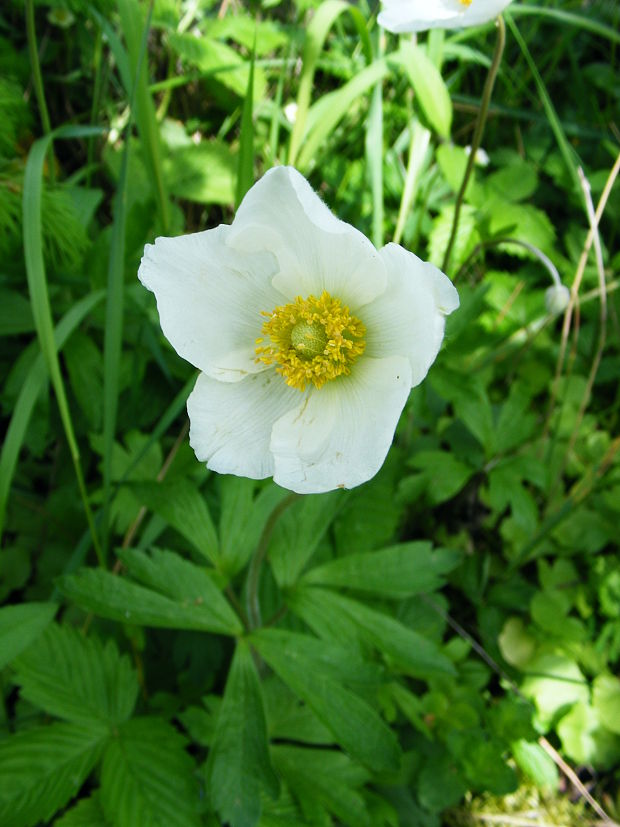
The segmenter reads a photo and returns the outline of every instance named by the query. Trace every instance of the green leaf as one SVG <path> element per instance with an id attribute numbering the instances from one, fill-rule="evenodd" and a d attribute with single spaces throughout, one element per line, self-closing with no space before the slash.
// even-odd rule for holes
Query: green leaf
<path id="1" fill-rule="evenodd" d="M 253 111 L 253 99 L 256 53 L 256 38 L 252 48 L 247 88 L 243 102 L 240 135 L 240 146 L 237 173 L 237 183 L 235 199 L 235 205 L 237 209 L 243 198 L 254 182 L 254 134 Z"/>
<path id="2" fill-rule="evenodd" d="M 306 636 L 296 635 L 299 643 L 285 650 L 281 645 L 281 633 L 274 634 L 275 630 L 260 630 L 253 634 L 251 640 L 261 655 L 280 677 L 314 711 L 317 716 L 332 732 L 337 742 L 355 759 L 377 771 L 397 770 L 400 760 L 400 752 L 395 735 L 366 701 L 349 691 L 329 676 L 329 672 L 320 669 L 321 663 L 319 658 L 313 656 L 316 652 L 315 645 L 321 648 L 322 644 Z M 308 658 L 308 648 L 312 654 Z"/>
<path id="3" fill-rule="evenodd" d="M 269 548 L 269 557 L 275 578 L 281 589 L 294 584 L 308 561 L 316 550 L 334 517 L 346 500 L 346 495 L 339 490 L 325 494 L 307 495 L 295 502 L 278 520 Z"/>
<path id="4" fill-rule="evenodd" d="M 94 638 L 87 638 L 74 628 L 54 624 L 16 661 L 17 681 L 21 686 L 21 696 L 48 713 L 75 723 L 89 724 L 93 720 L 115 726 L 130 717 L 134 707 L 139 687 L 136 675 L 127 656 L 120 656 L 115 644 L 110 638 L 105 645 Z"/>
<path id="5" fill-rule="evenodd" d="M 271 765 L 268 748 L 266 723 L 260 683 L 251 653 L 246 643 L 239 640 L 234 654 L 217 720 L 214 740 L 211 747 L 207 769 L 208 786 L 213 804 L 223 821 L 234 827 L 254 827 L 259 821 L 261 808 L 260 795 L 261 789 L 266 789 L 274 799 L 278 793 L 279 785 Z"/>
<path id="6" fill-rule="evenodd" d="M 290 599 L 290 606 L 293 611 L 310 624 L 312 619 L 312 609 L 321 613 L 340 613 L 354 622 L 358 629 L 361 637 L 385 656 L 389 656 L 404 673 L 423 678 L 436 675 L 454 675 L 455 671 L 451 661 L 441 653 L 436 644 L 388 615 L 370 608 L 359 602 L 327 590 L 311 587 L 298 589 Z M 307 613 L 309 607 L 311 612 Z"/>
<path id="7" fill-rule="evenodd" d="M 433 550 L 431 542 L 419 541 L 400 544 L 376 551 L 357 554 L 350 554 L 322 565 L 309 571 L 303 578 L 304 583 L 342 587 L 398 599 L 430 592 L 441 587 L 446 582 L 442 576 L 453 569 L 459 564 L 461 557 L 460 553 L 444 549 Z"/>
<path id="8" fill-rule="evenodd" d="M 228 576 L 233 576 L 243 568 L 255 550 L 266 524 L 274 510 L 286 499 L 294 495 L 273 483 L 269 483 L 256 495 L 256 482 L 245 478 L 228 475 L 220 477 L 221 502 L 221 514 L 219 524 L 219 531 L 221 551 L 221 568 Z"/>
<path id="9" fill-rule="evenodd" d="M 273 760 L 278 772 L 299 801 L 307 819 L 318 808 L 331 814 L 341 822 L 352 827 L 365 827 L 371 824 L 370 816 L 363 797 L 356 789 L 370 779 L 368 772 L 341 753 L 331 750 L 317 750 L 285 745 L 278 745 L 273 747 Z"/>
<path id="10" fill-rule="evenodd" d="M 130 489 L 139 501 L 144 504 L 191 543 L 195 549 L 207 559 L 216 565 L 218 560 L 218 543 L 217 536 L 205 498 L 193 484 L 186 477 L 168 482 L 153 482 L 149 481 L 132 483 Z"/>
<path id="11" fill-rule="evenodd" d="M 452 256 L 451 275 L 455 274 L 480 241 L 476 223 L 476 211 L 471 205 L 464 203 L 460 211 L 458 227 L 454 243 Z M 441 266 L 447 245 L 451 234 L 454 216 L 454 206 L 450 204 L 443 207 L 433 223 L 429 238 L 429 261 L 437 266 Z"/>
<path id="12" fill-rule="evenodd" d="M 418 795 L 420 803 L 427 809 L 433 811 L 442 811 L 448 807 L 457 805 L 467 790 L 467 786 L 454 760 L 446 752 L 433 756 L 426 761 L 418 778 Z"/>
<path id="13" fill-rule="evenodd" d="M 452 105 L 450 95 L 438 69 L 421 47 L 403 39 L 398 53 L 392 57 L 402 63 L 415 92 L 416 98 L 424 116 L 433 129 L 443 137 L 447 138 L 450 134 L 452 115 Z"/>
<path id="14" fill-rule="evenodd" d="M 235 635 L 240 633 L 243 628 L 231 609 L 228 620 L 213 612 L 200 593 L 197 597 L 179 600 L 171 599 L 113 574 L 101 570 L 83 569 L 73 574 L 62 577 L 56 582 L 60 591 L 79 606 L 100 616 L 126 623 L 166 628 L 189 629 Z"/>
<path id="15" fill-rule="evenodd" d="M 32 827 L 40 822 L 47 822 L 53 814 L 77 794 L 98 760 L 107 732 L 106 728 L 92 723 L 89 727 L 65 722 L 27 730 L 0 741 L 0 823 L 5 827 Z"/>
<path id="16" fill-rule="evenodd" d="M 565 752 L 571 759 L 580 764 L 588 764 L 601 769 L 609 769 L 615 765 L 620 758 L 620 738 L 606 728 L 597 711 L 586 702 L 578 702 L 572 708 L 561 720 L 557 727 L 557 732 Z"/>
<path id="17" fill-rule="evenodd" d="M 229 146 L 215 140 L 206 140 L 196 145 L 182 146 L 174 149 L 164 163 L 164 170 L 167 187 L 172 195 L 190 201 L 206 205 L 216 204 L 229 205 L 233 203 L 235 192 L 236 160 Z"/>
<path id="18" fill-rule="evenodd" d="M 558 785 L 559 777 L 558 768 L 553 760 L 538 743 L 527 741 L 522 739 L 511 744 L 513 756 L 518 767 L 523 772 L 540 788 L 555 791 Z"/>
<path id="19" fill-rule="evenodd" d="M 54 827 L 113 827 L 110 822 L 106 819 L 101 806 L 99 792 L 95 791 L 89 798 L 82 799 L 62 816 L 54 822 Z"/>
<path id="20" fill-rule="evenodd" d="M 620 681 L 617 677 L 610 675 L 598 675 L 594 680 L 592 689 L 593 693 L 593 706 L 599 716 L 602 726 L 614 733 L 620 735 Z"/>
<path id="21" fill-rule="evenodd" d="M 193 761 L 184 748 L 187 742 L 174 727 L 161 718 L 134 718 L 119 727 L 104 753 L 101 774 L 101 803 L 107 819 L 117 827 L 198 827 L 202 823 L 199 813 L 200 804 L 197 784 L 194 778 L 195 768 Z"/>
<path id="22" fill-rule="evenodd" d="M 448 451 L 421 451 L 413 455 L 408 464 L 420 470 L 421 474 L 413 478 L 421 477 L 420 483 L 429 502 L 434 505 L 439 504 L 454 497 L 467 483 L 474 473 L 474 469 L 458 459 Z M 404 493 L 407 489 L 407 478 L 402 483 Z"/>
<path id="23" fill-rule="evenodd" d="M 150 554 L 136 549 L 119 550 L 119 557 L 127 567 L 132 576 L 147 586 L 176 601 L 183 606 L 193 605 L 202 608 L 206 618 L 210 617 L 214 630 L 228 630 L 235 634 L 241 632 L 242 628 L 238 617 L 215 584 L 213 570 L 202 568 L 184 559 L 174 552 L 152 549 Z"/>
<path id="24" fill-rule="evenodd" d="M 35 329 L 33 317 L 29 302 L 19 292 L 1 286 L 0 291 L 0 335 L 4 336 L 15 335 L 23 333 L 30 333 Z"/>
<path id="25" fill-rule="evenodd" d="M 20 605 L 0 607 L 0 669 L 10 662 L 33 642 L 44 630 L 52 620 L 58 608 L 56 603 L 38 603 L 34 602 Z"/>
<path id="26" fill-rule="evenodd" d="M 549 727 L 556 715 L 578 702 L 587 703 L 589 699 L 589 690 L 586 680 L 575 662 L 561 653 L 543 654 L 528 662 L 525 673 L 526 677 L 521 687 L 522 693 L 535 702 L 542 723 L 545 727 Z"/>

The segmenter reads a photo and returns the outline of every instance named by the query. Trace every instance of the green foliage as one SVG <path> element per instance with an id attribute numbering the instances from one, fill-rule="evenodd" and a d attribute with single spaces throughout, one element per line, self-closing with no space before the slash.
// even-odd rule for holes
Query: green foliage
<path id="1" fill-rule="evenodd" d="M 544 823 L 587 824 L 585 809 L 557 795 L 565 784 L 540 735 L 544 735 L 616 819 L 620 734 L 620 566 L 616 553 L 620 495 L 618 424 L 618 189 L 613 185 L 598 222 L 608 299 L 603 313 L 594 256 L 579 264 L 589 227 L 576 172 L 583 167 L 597 205 L 616 157 L 618 11 L 611 5 L 524 1 L 507 7 L 508 38 L 483 139 L 461 206 L 449 273 L 459 289 L 460 309 L 449 317 L 439 358 L 406 405 L 386 464 L 374 479 L 352 491 L 295 497 L 271 482 L 208 473 L 187 444 L 184 404 L 196 375 L 163 341 L 152 297 L 135 281 L 142 250 L 158 236 L 201 231 L 232 220 L 235 205 L 259 175 L 276 164 L 294 163 L 337 215 L 380 243 L 395 240 L 440 267 L 448 244 L 495 36 L 494 26 L 399 37 L 378 29 L 372 3 L 262 0 L 250 12 L 233 3 L 79 3 L 35 3 L 35 49 L 28 52 L 19 3 L 0 11 L 0 311 L 3 441 L 0 457 L 0 687 L 0 823 L 9 827 L 150 827 L 219 827 L 439 827 L 539 814 Z M 569 328 L 545 309 L 549 259 L 577 301 Z M 40 93 L 55 131 L 41 138 Z M 32 83 L 31 54 L 41 61 L 43 90 Z"/>

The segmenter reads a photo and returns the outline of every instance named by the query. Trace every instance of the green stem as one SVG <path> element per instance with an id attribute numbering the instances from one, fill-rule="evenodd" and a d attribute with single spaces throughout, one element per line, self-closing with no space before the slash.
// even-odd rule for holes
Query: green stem
<path id="1" fill-rule="evenodd" d="M 506 35 L 504 20 L 501 15 L 497 18 L 498 36 L 492 62 L 487 77 L 484 88 L 471 147 L 464 176 L 457 196 L 450 237 L 446 249 L 441 269 L 446 273 L 449 267 L 452 252 L 457 233 L 460 214 L 466 191 L 473 169 L 477 152 L 480 146 L 485 127 L 490 103 L 495 82 L 499 69 L 505 45 Z"/>
<path id="2" fill-rule="evenodd" d="M 247 586 L 247 611 L 250 629 L 258 628 L 261 624 L 261 618 L 259 594 L 260 571 L 277 521 L 284 511 L 299 498 L 298 494 L 293 493 L 281 501 L 273 510 L 266 523 L 249 567 Z"/>
<path id="3" fill-rule="evenodd" d="M 33 0 L 26 0 L 25 6 L 26 14 L 26 23 L 29 57 L 31 65 L 34 88 L 40 114 L 43 130 L 46 135 L 51 132 L 51 124 L 45 98 L 38 51 L 37 46 L 36 33 L 34 15 L 34 5 Z"/>

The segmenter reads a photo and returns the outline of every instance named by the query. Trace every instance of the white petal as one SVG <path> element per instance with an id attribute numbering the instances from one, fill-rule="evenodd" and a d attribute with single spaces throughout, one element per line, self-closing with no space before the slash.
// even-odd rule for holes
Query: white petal
<path id="1" fill-rule="evenodd" d="M 223 225 L 214 229 L 175 238 L 158 238 L 154 245 L 146 245 L 138 275 L 143 284 L 155 293 L 163 332 L 178 353 L 206 374 L 224 381 L 239 381 L 249 374 L 264 370 L 264 365 L 255 363 L 255 339 L 260 335 L 263 322 L 260 311 L 270 311 L 284 299 L 272 286 L 271 280 L 277 269 L 276 259 L 266 251 L 249 255 L 228 247 L 224 242 L 231 228 Z"/>
<path id="2" fill-rule="evenodd" d="M 303 397 L 299 391 L 288 386 L 274 370 L 267 370 L 259 374 L 249 376 L 236 383 L 225 383 L 200 374 L 187 403 L 190 420 L 190 443 L 200 461 L 205 462 L 210 469 L 220 473 L 231 474 L 257 479 L 261 479 L 272 475 L 274 468 L 269 446 L 273 423 L 287 412 L 298 405 Z"/>
<path id="3" fill-rule="evenodd" d="M 495 18 L 512 0 L 473 0 L 469 6 L 455 0 L 437 0 L 431 3 L 426 0 L 383 0 L 381 12 L 378 17 L 379 25 L 388 30 L 397 33 L 420 31 L 435 28 L 451 29 L 479 25 Z"/>
<path id="4" fill-rule="evenodd" d="M 379 358 L 397 354 L 408 357 L 411 367 L 412 388 L 420 383 L 425 377 L 439 350 L 444 334 L 445 316 L 458 307 L 459 302 L 458 293 L 450 281 L 440 270 L 397 245 L 388 243 L 380 252 L 385 262 L 388 275 L 388 285 L 384 294 L 363 309 L 360 316 L 366 327 L 366 355 Z"/>
<path id="5" fill-rule="evenodd" d="M 361 358 L 349 376 L 336 379 L 319 390 L 313 390 L 304 401 L 275 422 L 270 445 L 275 461 L 274 482 L 299 493 L 318 493 L 340 488 L 351 488 L 365 482 L 377 473 L 389 449 L 400 414 L 407 399 L 411 383 L 409 362 L 406 358 L 397 356 L 385 359 Z"/>
<path id="6" fill-rule="evenodd" d="M 227 242 L 236 249 L 253 253 L 264 250 L 272 251 L 279 262 L 279 271 L 273 280 L 273 285 L 291 301 L 298 296 L 319 295 L 325 290 L 353 310 L 370 301 L 384 290 L 386 281 L 384 267 L 376 249 L 358 230 L 336 218 L 314 192 L 304 177 L 292 167 L 277 167 L 267 172 L 247 193 L 235 216 Z"/>

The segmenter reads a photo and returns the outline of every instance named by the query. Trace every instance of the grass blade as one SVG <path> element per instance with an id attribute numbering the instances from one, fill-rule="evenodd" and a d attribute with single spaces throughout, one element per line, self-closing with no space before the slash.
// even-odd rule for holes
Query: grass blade
<path id="1" fill-rule="evenodd" d="M 255 30 L 253 51 L 251 57 L 247 89 L 243 105 L 241 124 L 240 141 L 235 206 L 238 207 L 246 193 L 254 183 L 254 140 L 253 107 L 254 75 L 256 52 L 256 30 Z"/>

